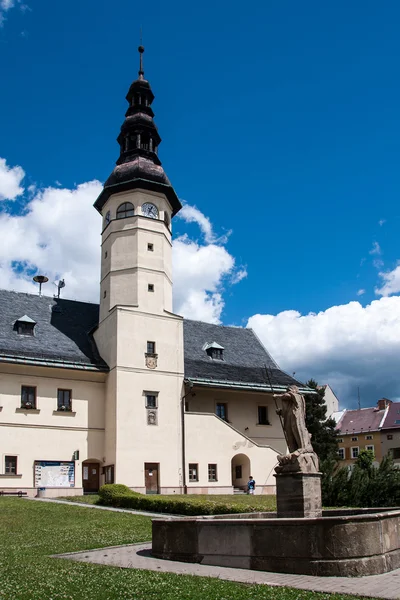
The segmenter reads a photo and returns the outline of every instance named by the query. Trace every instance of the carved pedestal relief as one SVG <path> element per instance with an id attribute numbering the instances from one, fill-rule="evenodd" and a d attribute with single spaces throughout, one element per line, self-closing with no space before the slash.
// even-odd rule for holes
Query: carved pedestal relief
<path id="1" fill-rule="evenodd" d="M 157 414 L 157 410 L 147 410 L 147 424 L 150 425 L 157 425 L 158 423 Z"/>

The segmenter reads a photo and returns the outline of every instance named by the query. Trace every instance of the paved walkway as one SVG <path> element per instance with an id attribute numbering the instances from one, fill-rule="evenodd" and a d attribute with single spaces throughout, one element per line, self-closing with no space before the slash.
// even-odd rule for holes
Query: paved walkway
<path id="1" fill-rule="evenodd" d="M 144 569 L 161 572 L 170 572 L 180 574 L 214 577 L 221 579 L 244 583 L 254 583 L 275 586 L 283 586 L 312 591 L 347 594 L 390 600 L 400 600 L 400 569 L 385 574 L 356 578 L 332 577 L 318 577 L 302 575 L 281 574 L 241 569 L 237 569 L 157 559 L 151 556 L 151 543 L 111 547 L 83 552 L 58 555 L 58 557 L 79 561 L 126 568 Z"/>

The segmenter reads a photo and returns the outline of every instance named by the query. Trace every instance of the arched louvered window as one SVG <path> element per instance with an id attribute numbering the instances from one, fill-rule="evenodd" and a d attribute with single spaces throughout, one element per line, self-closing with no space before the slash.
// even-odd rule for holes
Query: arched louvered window
<path id="1" fill-rule="evenodd" d="M 132 203 L 128 202 L 127 202 L 120 205 L 117 210 L 116 217 L 118 219 L 120 219 L 129 217 L 134 216 L 134 207 Z"/>

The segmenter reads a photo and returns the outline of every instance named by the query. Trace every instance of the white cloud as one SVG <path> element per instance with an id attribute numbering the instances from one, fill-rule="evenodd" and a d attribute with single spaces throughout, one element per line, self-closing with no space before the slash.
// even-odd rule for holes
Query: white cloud
<path id="1" fill-rule="evenodd" d="M 213 244 L 201 245 L 191 240 L 186 236 L 182 236 L 173 241 L 174 304 L 175 311 L 189 318 L 211 322 L 219 323 L 224 304 L 221 293 L 223 282 L 226 276 L 234 274 L 235 260 L 224 247 Z"/>
<path id="2" fill-rule="evenodd" d="M 375 294 L 383 296 L 387 296 L 398 293 L 400 292 L 400 264 L 391 271 L 385 272 L 380 272 L 379 275 L 383 281 L 382 287 L 375 288 Z"/>
<path id="3" fill-rule="evenodd" d="M 17 215 L 4 211 L 0 213 L 0 287 L 36 293 L 38 287 L 32 281 L 32 275 L 39 272 L 49 277 L 49 282 L 43 288 L 44 295 L 51 295 L 57 290 L 52 283 L 64 277 L 66 286 L 61 295 L 70 298 L 98 302 L 100 266 L 100 217 L 92 205 L 102 188 L 100 182 L 92 181 L 70 189 L 51 187 L 39 191 L 32 183 L 26 190 L 24 214 Z M 174 310 L 185 317 L 219 323 L 224 304 L 223 295 L 224 285 L 236 284 L 246 276 L 246 270 L 236 268 L 234 257 L 216 240 L 209 219 L 196 209 L 185 205 L 187 218 L 198 223 L 205 239 L 204 243 L 191 240 L 185 235 L 173 240 L 174 290 Z M 0 192 L 3 198 L 13 199 L 25 191 L 19 186 L 25 173 L 21 167 L 8 168 L 4 159 L 0 159 Z"/>
<path id="4" fill-rule="evenodd" d="M 358 302 L 351 302 L 345 305 L 334 306 L 322 312 L 303 315 L 293 310 L 284 311 L 276 315 L 262 314 L 253 315 L 248 321 L 248 326 L 254 329 L 257 334 L 281 367 L 289 372 L 295 371 L 298 378 L 303 381 L 312 377 L 322 384 L 329 383 L 333 388 L 344 406 L 356 405 L 357 387 L 360 386 L 363 406 L 372 405 L 382 396 L 395 397 L 400 396 L 400 379 L 398 375 L 398 369 L 400 350 L 400 297 L 395 296 L 388 298 L 381 298 L 364 307 Z"/>
<path id="5" fill-rule="evenodd" d="M 7 166 L 6 160 L 0 157 L 0 200 L 14 200 L 18 196 L 22 194 L 24 190 L 20 185 L 25 175 L 24 170 L 19 166 L 11 167 Z"/>
<path id="6" fill-rule="evenodd" d="M 14 7 L 15 4 L 14 0 L 1 0 L 0 3 L 0 8 L 5 11 L 6 11 Z"/>
<path id="7" fill-rule="evenodd" d="M 383 226 L 384 223 L 386 223 L 386 219 L 380 219 L 378 222 L 379 226 Z"/>
<path id="8" fill-rule="evenodd" d="M 11 9 L 18 6 L 21 12 L 25 12 L 31 10 L 28 5 L 24 4 L 21 0 L 0 0 L 0 27 L 3 26 L 6 19 L 6 13 Z"/>
<path id="9" fill-rule="evenodd" d="M 360 296 L 366 293 L 364 292 L 367 290 L 363 289 L 359 289 L 357 292 L 357 296 Z"/>
<path id="10" fill-rule="evenodd" d="M 222 236 L 218 237 L 214 234 L 213 228 L 209 218 L 204 215 L 201 211 L 194 206 L 184 203 L 181 210 L 178 214 L 178 217 L 189 223 L 197 223 L 201 230 L 207 243 L 218 243 L 222 244 L 226 243 L 231 231 L 230 231 Z"/>
<path id="11" fill-rule="evenodd" d="M 374 241 L 373 243 L 373 247 L 372 248 L 369 252 L 370 255 L 381 255 L 382 253 L 381 247 L 380 246 L 378 242 Z"/>

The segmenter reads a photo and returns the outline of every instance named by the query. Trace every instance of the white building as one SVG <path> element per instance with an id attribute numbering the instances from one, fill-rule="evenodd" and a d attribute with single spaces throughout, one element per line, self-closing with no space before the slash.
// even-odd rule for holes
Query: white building
<path id="1" fill-rule="evenodd" d="M 94 207 L 103 215 L 101 254 L 100 305 L 0 290 L 0 491 L 25 491 L 34 496 L 41 486 L 49 496 L 95 492 L 103 482 L 123 483 L 142 493 L 233 493 L 234 487 L 244 487 L 250 473 L 256 480 L 258 493 L 274 492 L 273 471 L 277 454 L 285 451 L 286 446 L 271 392 L 280 392 L 296 380 L 282 372 L 251 330 L 213 325 L 184 319 L 172 311 L 171 220 L 182 206 L 158 159 L 159 135 L 155 125 L 151 105 L 154 97 L 140 65 L 139 78 L 131 85 L 127 97 L 129 105 L 119 138 L 120 156 Z"/>

